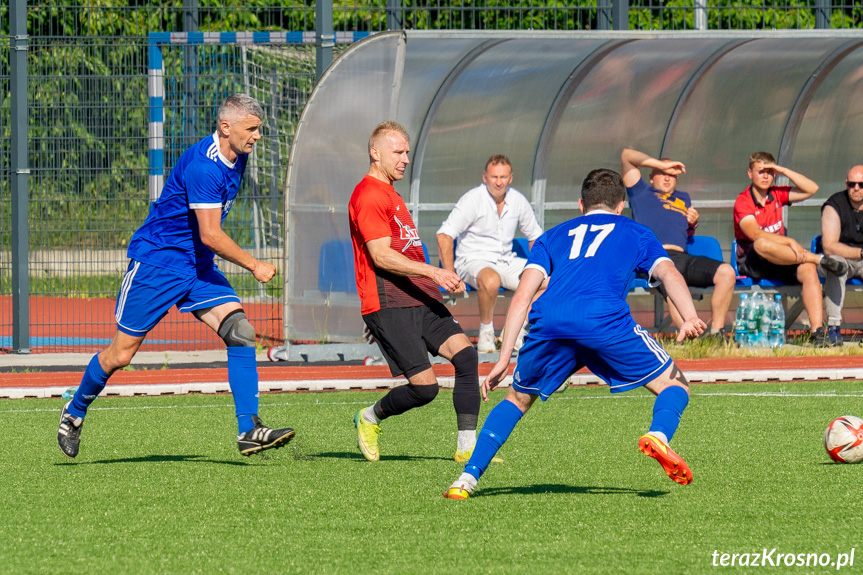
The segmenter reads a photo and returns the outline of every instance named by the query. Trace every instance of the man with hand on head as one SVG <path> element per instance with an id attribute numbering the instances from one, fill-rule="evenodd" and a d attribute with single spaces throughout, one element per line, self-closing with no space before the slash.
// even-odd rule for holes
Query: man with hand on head
<path id="1" fill-rule="evenodd" d="M 737 242 L 737 259 L 740 272 L 757 281 L 763 278 L 778 280 L 791 285 L 802 285 L 801 297 L 810 320 L 812 335 L 811 343 L 817 346 L 830 346 L 823 325 L 822 290 L 819 274 L 819 267 L 825 276 L 829 274 L 840 276 L 847 272 L 848 266 L 843 260 L 827 255 L 814 254 L 786 235 L 782 207 L 811 198 L 818 190 L 818 185 L 804 175 L 776 164 L 775 159 L 769 152 L 757 152 L 750 156 L 748 173 L 751 183 L 737 198 L 734 205 L 734 231 Z M 777 174 L 787 177 L 793 186 L 775 186 L 774 179 Z"/>
<path id="2" fill-rule="evenodd" d="M 729 264 L 706 257 L 689 255 L 686 250 L 687 241 L 698 226 L 699 214 L 692 204 L 689 194 L 676 189 L 679 176 L 686 172 L 683 162 L 667 159 L 656 159 L 636 150 L 624 149 L 621 155 L 622 175 L 626 187 L 633 219 L 652 230 L 663 245 L 675 266 L 690 287 L 714 287 L 711 302 L 710 334 L 723 340 L 727 337 L 724 328 L 726 316 L 732 300 L 737 275 Z M 669 310 L 674 323 L 679 327 L 683 320 L 673 304 L 669 304 Z M 649 183 L 645 182 L 640 172 L 641 167 L 651 168 Z M 664 288 L 661 284 L 659 290 L 667 298 Z"/>

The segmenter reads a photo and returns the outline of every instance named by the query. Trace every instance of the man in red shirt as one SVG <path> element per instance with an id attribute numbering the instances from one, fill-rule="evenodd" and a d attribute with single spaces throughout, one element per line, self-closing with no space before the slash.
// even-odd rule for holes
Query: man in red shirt
<path id="1" fill-rule="evenodd" d="M 368 461 L 379 461 L 378 439 L 381 420 L 429 403 L 438 394 L 438 385 L 427 354 L 439 355 L 451 361 L 455 369 L 453 399 L 459 431 L 455 461 L 468 461 L 474 447 L 480 403 L 478 372 L 478 355 L 461 328 L 442 302 L 439 286 L 452 293 L 464 292 L 465 286 L 461 278 L 454 272 L 426 264 L 421 241 L 409 211 L 392 183 L 401 180 L 409 163 L 409 137 L 404 128 L 396 122 L 388 121 L 378 125 L 369 138 L 370 169 L 368 173 L 356 187 L 349 202 L 349 216 L 357 285 L 363 320 L 386 360 L 393 376 L 404 375 L 409 383 L 394 388 L 372 406 L 358 411 L 354 418 L 360 451 Z"/>
<path id="2" fill-rule="evenodd" d="M 829 345 L 823 327 L 822 291 L 819 276 L 819 269 L 837 275 L 843 275 L 847 270 L 847 264 L 837 258 L 815 254 L 805 249 L 795 240 L 786 236 L 782 207 L 811 198 L 818 190 L 818 184 L 801 174 L 776 164 L 773 155 L 768 152 L 756 152 L 750 156 L 748 173 L 751 183 L 737 198 L 734 205 L 734 231 L 737 242 L 737 259 L 740 273 L 750 276 L 756 281 L 764 278 L 778 280 L 788 284 L 802 284 L 802 299 L 813 330 L 813 342 L 817 345 Z M 773 186 L 776 173 L 789 178 L 793 186 Z"/>

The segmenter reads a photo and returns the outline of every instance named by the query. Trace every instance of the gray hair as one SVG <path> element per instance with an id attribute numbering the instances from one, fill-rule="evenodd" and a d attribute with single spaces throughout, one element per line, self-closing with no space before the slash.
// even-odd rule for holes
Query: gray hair
<path id="1" fill-rule="evenodd" d="M 258 118 L 263 122 L 266 118 L 266 114 L 258 101 L 251 97 L 245 94 L 237 93 L 226 98 L 219 108 L 217 116 L 219 122 L 224 121 L 232 122 L 240 119 L 248 115 L 254 116 Z"/>

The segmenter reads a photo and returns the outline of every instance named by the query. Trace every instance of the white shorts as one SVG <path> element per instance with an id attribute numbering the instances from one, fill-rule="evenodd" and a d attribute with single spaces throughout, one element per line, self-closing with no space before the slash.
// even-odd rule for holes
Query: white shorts
<path id="1" fill-rule="evenodd" d="M 527 259 L 515 257 L 510 260 L 499 260 L 495 262 L 476 260 L 460 264 L 455 266 L 455 270 L 466 283 L 475 288 L 477 285 L 477 276 L 484 268 L 490 268 L 497 272 L 501 279 L 501 286 L 508 290 L 515 291 L 517 287 L 522 273 L 526 264 Z"/>

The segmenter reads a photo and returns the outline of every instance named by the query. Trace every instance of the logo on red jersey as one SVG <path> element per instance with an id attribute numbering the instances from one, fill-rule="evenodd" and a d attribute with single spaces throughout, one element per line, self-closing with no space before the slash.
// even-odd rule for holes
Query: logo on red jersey
<path id="1" fill-rule="evenodd" d="M 777 233 L 781 230 L 783 226 L 783 222 L 780 221 L 768 226 L 764 227 L 763 230 L 764 231 L 771 233 Z"/>
<path id="2" fill-rule="evenodd" d="M 401 251 L 404 252 L 411 247 L 414 246 L 420 247 L 422 243 L 419 237 L 417 230 L 409 225 L 403 224 L 394 214 L 393 218 L 400 229 L 400 239 L 407 241 Z"/>

